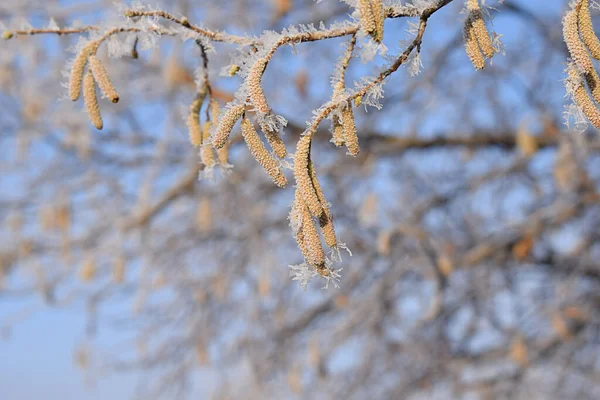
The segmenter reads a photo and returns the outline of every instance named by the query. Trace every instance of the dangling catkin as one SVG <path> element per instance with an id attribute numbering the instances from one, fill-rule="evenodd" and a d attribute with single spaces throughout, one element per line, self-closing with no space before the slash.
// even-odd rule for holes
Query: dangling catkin
<path id="1" fill-rule="evenodd" d="M 103 123 L 100 112 L 97 99 L 94 78 L 92 73 L 89 69 L 83 80 L 83 84 L 84 104 L 88 113 L 90 119 L 94 126 L 100 131 L 103 127 Z"/>
<path id="2" fill-rule="evenodd" d="M 482 52 L 486 58 L 492 58 L 495 52 L 490 35 L 485 25 L 482 12 L 478 0 L 468 0 L 467 8 L 470 12 L 468 18 L 470 19 L 473 26 L 473 33 L 477 41 Z"/>
<path id="3" fill-rule="evenodd" d="M 269 113 L 270 108 L 268 104 L 261 85 L 261 80 L 267 64 L 267 60 L 263 58 L 258 60 L 250 69 L 248 76 L 248 94 L 252 103 L 257 111 L 263 114 Z"/>
<path id="4" fill-rule="evenodd" d="M 294 173 L 296 182 L 301 198 L 307 205 L 312 215 L 318 218 L 320 218 L 323 213 L 323 208 L 316 193 L 311 181 L 309 168 L 310 152 L 310 148 L 312 133 L 311 131 L 302 137 L 298 142 L 296 152 L 294 158 Z"/>
<path id="5" fill-rule="evenodd" d="M 589 0 L 583 0 L 580 5 L 580 8 L 578 17 L 579 28 L 583 41 L 588 48 L 591 54 L 595 59 L 600 60 L 600 41 L 596 35 L 594 31 L 591 17 L 590 10 Z"/>
<path id="6" fill-rule="evenodd" d="M 269 145 L 272 149 L 277 157 L 281 159 L 285 158 L 287 154 L 287 150 L 285 144 L 282 139 L 280 135 L 275 130 L 271 129 L 263 123 L 261 123 L 261 129 L 265 136 Z"/>
<path id="7" fill-rule="evenodd" d="M 298 199 L 301 208 L 302 222 L 302 230 L 304 237 L 304 241 L 309 253 L 307 260 L 313 266 L 317 267 L 325 264 L 325 257 L 321 241 L 309 210 L 305 203 L 303 203 L 301 199 Z"/>
<path id="8" fill-rule="evenodd" d="M 572 59 L 583 72 L 590 73 L 594 67 L 585 45 L 580 38 L 578 28 L 578 11 L 581 4 L 578 4 L 563 17 L 563 37 Z"/>
<path id="9" fill-rule="evenodd" d="M 203 140 L 202 133 L 202 129 L 200 123 L 200 112 L 206 95 L 206 91 L 201 90 L 196 96 L 192 102 L 190 106 L 187 123 L 189 132 L 189 137 L 191 144 L 195 147 L 199 147 Z"/>
<path id="10" fill-rule="evenodd" d="M 334 228 L 333 219 L 328 204 L 321 187 L 318 181 L 313 163 L 309 160 L 309 168 L 312 185 L 323 208 L 323 213 L 319 219 L 319 224 L 327 246 L 332 249 L 337 246 L 337 240 Z"/>
<path id="11" fill-rule="evenodd" d="M 210 135 L 209 131 L 211 123 L 206 121 L 203 127 L 202 138 L 202 144 L 200 150 L 200 158 L 202 163 L 208 168 L 212 168 L 216 164 L 216 160 L 214 152 L 213 147 L 210 142 Z"/>
<path id="12" fill-rule="evenodd" d="M 230 108 L 220 119 L 219 124 L 215 133 L 212 140 L 213 142 L 213 146 L 218 149 L 223 147 L 227 141 L 230 133 L 236 123 L 244 112 L 244 105 L 238 105 Z"/>
<path id="13" fill-rule="evenodd" d="M 277 161 L 274 159 L 265 147 L 257 133 L 251 121 L 243 116 L 241 126 L 242 134 L 252 155 L 268 174 L 276 185 L 282 188 L 287 185 L 287 181 L 281 170 L 281 168 Z"/>
<path id="14" fill-rule="evenodd" d="M 595 69 L 593 69 L 588 73 L 584 73 L 585 80 L 591 93 L 593 97 L 596 102 L 600 103 L 600 78 L 597 73 Z"/>
<path id="15" fill-rule="evenodd" d="M 81 92 L 83 79 L 84 79 L 84 70 L 89 57 L 96 49 L 99 43 L 95 42 L 90 42 L 78 53 L 74 60 L 71 71 L 69 87 L 69 95 L 71 100 L 74 101 L 78 100 Z"/>
<path id="16" fill-rule="evenodd" d="M 376 23 L 374 14 L 372 9 L 370 0 L 358 0 L 358 3 L 357 7 L 360 14 L 360 22 L 364 31 L 370 34 L 374 33 L 376 28 Z"/>
<path id="17" fill-rule="evenodd" d="M 577 106 L 580 107 L 586 117 L 595 128 L 600 129 L 600 112 L 587 91 L 580 76 L 575 68 L 571 67 L 568 72 L 569 76 L 568 80 L 572 87 L 573 98 Z"/>
<path id="18" fill-rule="evenodd" d="M 385 12 L 382 0 L 371 0 L 371 4 L 372 10 L 374 16 L 375 28 L 373 35 L 374 40 L 380 43 L 383 39 L 384 27 L 385 16 Z"/>
<path id="19" fill-rule="evenodd" d="M 465 49 L 467 54 L 475 69 L 480 70 L 485 67 L 485 59 L 483 54 L 479 46 L 475 33 L 475 29 L 473 23 L 474 22 L 473 18 L 470 14 L 465 21 L 465 24 L 463 30 L 463 36 L 465 45 Z"/>
<path id="20" fill-rule="evenodd" d="M 332 138 L 331 142 L 335 144 L 335 146 L 340 147 L 344 145 L 345 143 L 344 139 L 343 128 L 341 124 L 337 115 L 332 116 L 332 125 L 333 125 L 332 129 L 333 131 Z"/>
<path id="21" fill-rule="evenodd" d="M 349 153 L 353 156 L 356 156 L 360 151 L 358 137 L 351 104 L 349 102 L 341 112 L 341 123 L 343 128 L 344 138 L 345 143 Z"/>
<path id="22" fill-rule="evenodd" d="M 217 155 L 218 161 L 221 166 L 229 166 L 229 158 L 228 160 L 229 152 L 229 141 L 227 141 L 224 146 L 217 150 Z"/>
<path id="23" fill-rule="evenodd" d="M 100 60 L 97 56 L 93 54 L 89 58 L 90 68 L 94 76 L 94 77 L 103 93 L 112 103 L 117 103 L 119 100 L 119 96 L 110 79 L 105 69 Z"/>

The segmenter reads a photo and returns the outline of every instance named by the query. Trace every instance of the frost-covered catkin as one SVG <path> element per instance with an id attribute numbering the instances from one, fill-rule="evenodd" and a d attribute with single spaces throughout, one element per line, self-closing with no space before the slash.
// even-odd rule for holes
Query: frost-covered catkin
<path id="1" fill-rule="evenodd" d="M 596 102 L 600 103 L 600 78 L 597 73 L 595 69 L 593 69 L 588 73 L 584 74 L 585 76 L 585 80 L 591 93 L 593 97 Z"/>
<path id="2" fill-rule="evenodd" d="M 297 186 L 302 198 L 300 199 L 305 202 L 311 213 L 315 217 L 320 218 L 324 211 L 311 181 L 309 168 L 310 152 L 310 148 L 312 132 L 309 132 L 298 141 L 296 152 L 294 158 L 294 173 Z"/>
<path id="3" fill-rule="evenodd" d="M 377 42 L 381 42 L 383 39 L 384 30 L 385 12 L 383 2 L 382 0 L 371 0 L 371 5 L 375 23 L 375 29 L 373 33 L 373 37 Z"/>
<path id="4" fill-rule="evenodd" d="M 349 102 L 341 112 L 341 123 L 343 128 L 344 138 L 345 143 L 347 148 L 350 155 L 355 156 L 360 152 L 359 144 L 356 126 L 353 113 L 351 104 Z"/>
<path id="5" fill-rule="evenodd" d="M 250 69 L 247 80 L 248 84 L 248 94 L 253 105 L 258 112 L 264 114 L 268 113 L 270 109 L 261 85 L 261 80 L 267 64 L 267 60 L 263 58 L 258 60 Z"/>
<path id="6" fill-rule="evenodd" d="M 334 228 L 333 219 L 326 199 L 317 178 L 314 166 L 310 161 L 309 166 L 311 181 L 318 198 L 323 208 L 323 213 L 319 219 L 320 227 L 327 246 L 333 248 L 337 246 L 337 239 Z"/>
<path id="7" fill-rule="evenodd" d="M 374 33 L 376 28 L 376 23 L 374 14 L 372 9 L 370 0 L 358 0 L 358 3 L 357 7 L 360 14 L 360 22 L 364 31 L 370 34 Z"/>
<path id="8" fill-rule="evenodd" d="M 579 106 L 586 117 L 595 128 L 600 129 L 600 111 L 590 96 L 583 83 L 582 77 L 578 76 L 578 72 L 574 67 L 570 67 L 568 73 L 568 78 L 567 82 L 571 87 L 572 97 L 577 106 Z"/>
<path id="9" fill-rule="evenodd" d="M 578 4 L 567 13 L 563 19 L 563 37 L 572 59 L 583 72 L 587 73 L 591 72 L 594 67 L 591 59 L 585 45 L 580 38 L 578 28 L 578 10 L 581 4 Z"/>
<path id="10" fill-rule="evenodd" d="M 285 144 L 282 139 L 278 132 L 274 130 L 269 128 L 265 123 L 261 123 L 261 128 L 270 146 L 277 157 L 281 159 L 285 158 L 287 154 L 287 150 Z"/>
<path id="11" fill-rule="evenodd" d="M 94 76 L 94 77 L 103 93 L 112 103 L 117 103 L 119 100 L 119 96 L 111 81 L 106 71 L 99 58 L 95 55 L 91 55 L 89 58 L 90 68 Z"/>
<path id="12" fill-rule="evenodd" d="M 90 42 L 78 53 L 73 62 L 70 78 L 69 87 L 69 96 L 72 101 L 78 100 L 81 92 L 85 69 L 89 56 L 94 52 L 98 45 L 96 42 Z"/>
<path id="13" fill-rule="evenodd" d="M 265 147 L 257 133 L 251 121 L 245 117 L 242 119 L 241 128 L 243 137 L 252 155 L 268 174 L 276 185 L 283 188 L 287 185 L 287 180 L 283 174 L 280 166 L 277 160 L 274 159 Z"/>
<path id="14" fill-rule="evenodd" d="M 485 67 L 485 59 L 483 54 L 479 46 L 475 33 L 475 29 L 473 23 L 473 19 L 471 15 L 469 15 L 466 20 L 463 30 L 463 34 L 466 52 L 475 69 L 480 70 Z"/>
<path id="15" fill-rule="evenodd" d="M 187 123 L 188 127 L 190 143 L 195 147 L 199 147 L 203 140 L 202 133 L 202 129 L 200 123 L 200 113 L 206 93 L 202 91 L 196 95 L 190 106 Z"/>
<path id="16" fill-rule="evenodd" d="M 212 139 L 213 145 L 215 148 L 219 149 L 223 147 L 227 141 L 232 130 L 237 121 L 238 121 L 244 112 L 244 105 L 238 105 L 232 107 L 226 111 L 224 115 L 220 118 L 218 127 Z"/>
<path id="17" fill-rule="evenodd" d="M 492 58 L 495 52 L 490 35 L 486 27 L 482 12 L 480 7 L 479 0 L 467 0 L 467 8 L 469 12 L 468 18 L 472 26 L 472 31 L 484 56 L 487 58 Z"/>
<path id="18" fill-rule="evenodd" d="M 589 0 L 582 0 L 580 6 L 578 18 L 579 28 L 583 41 L 588 48 L 591 54 L 595 59 L 600 60 L 600 41 L 596 35 L 593 26 L 591 17 L 590 10 Z"/>
<path id="19" fill-rule="evenodd" d="M 307 206 L 301 199 L 298 199 L 302 218 L 302 223 L 301 227 L 305 245 L 308 250 L 308 254 L 307 261 L 314 266 L 321 266 L 325 264 L 325 257 L 321 241 L 319 237 L 318 232 L 314 223 L 310 212 Z"/>
<path id="20" fill-rule="evenodd" d="M 209 131 L 211 126 L 210 122 L 205 122 L 202 132 L 202 145 L 200 149 L 200 157 L 201 161 L 205 166 L 207 168 L 212 168 L 217 162 L 215 156 L 213 147 L 210 142 L 210 133 Z"/>
<path id="21" fill-rule="evenodd" d="M 103 123 L 97 99 L 94 78 L 92 73 L 89 69 L 84 77 L 83 82 L 83 86 L 84 104 L 88 113 L 90 119 L 94 126 L 100 131 L 103 127 Z"/>
<path id="22" fill-rule="evenodd" d="M 332 138 L 331 142 L 335 144 L 335 146 L 340 147 L 344 145 L 345 143 L 344 139 L 343 128 L 337 115 L 332 116 Z"/>

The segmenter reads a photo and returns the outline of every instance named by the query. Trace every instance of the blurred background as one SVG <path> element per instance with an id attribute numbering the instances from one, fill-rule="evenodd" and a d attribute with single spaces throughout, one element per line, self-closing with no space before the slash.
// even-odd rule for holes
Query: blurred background
<path id="1" fill-rule="evenodd" d="M 563 122 L 566 52 L 560 32 L 567 0 L 491 1 L 494 31 L 502 36 L 506 55 L 497 54 L 483 71 L 475 72 L 462 46 L 463 1 L 456 0 L 432 16 L 422 44 L 422 72 L 414 77 L 403 67 L 386 82 L 382 110 L 355 108 L 361 151 L 355 159 L 331 144 L 327 123 L 322 124 L 311 154 L 335 219 L 338 237 L 352 250 L 352 257 L 343 254 L 341 289 L 322 290 L 323 281 L 313 281 L 304 292 L 289 276 L 288 266 L 302 261 L 287 220 L 294 188 L 277 189 L 246 150 L 237 127 L 233 130 L 229 174 L 217 173 L 213 180 L 197 180 L 203 165 L 188 140 L 185 116 L 195 94 L 194 71 L 202 66 L 199 49 L 193 42 L 163 35 L 151 49 L 138 49 L 140 57 L 109 58 L 107 45 L 98 51 L 122 99 L 117 105 L 100 100 L 105 128 L 94 130 L 80 102 L 67 101 L 63 75 L 78 35 L 17 36 L 0 44 L 0 386 L 3 399 L 255 398 L 458 399 L 600 399 L 600 196 L 600 143 L 597 132 L 574 133 Z M 271 107 L 290 121 L 284 139 L 291 153 L 312 111 L 331 98 L 330 77 L 348 39 L 343 38 L 280 48 L 262 80 Z M 353 8 L 338 1 L 288 0 L 164 1 L 152 1 L 152 5 L 213 29 L 256 35 L 296 24 L 348 20 Z M 0 19 L 7 30 L 47 27 L 51 18 L 61 27 L 87 23 L 108 29 L 124 22 L 112 0 L 74 1 L 0 1 Z M 217 44 L 209 57 L 209 77 L 222 106 L 230 99 L 242 80 L 218 74 L 240 55 L 235 45 Z M 384 42 L 391 57 L 403 50 L 410 19 L 387 20 Z M 346 84 L 371 75 L 387 61 L 379 55 L 368 64 L 352 58 Z M 123 33 L 113 45 L 134 48 L 135 35 Z"/>

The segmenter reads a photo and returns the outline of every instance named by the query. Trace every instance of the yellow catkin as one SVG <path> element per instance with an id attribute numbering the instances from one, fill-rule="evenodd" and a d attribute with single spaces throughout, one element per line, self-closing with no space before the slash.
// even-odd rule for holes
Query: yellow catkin
<path id="1" fill-rule="evenodd" d="M 214 147 L 218 149 L 223 147 L 227 141 L 230 133 L 236 123 L 240 118 L 244 112 L 244 105 L 238 105 L 232 107 L 220 118 L 218 127 L 213 137 L 212 141 Z"/>
<path id="2" fill-rule="evenodd" d="M 475 10 L 477 11 L 473 11 L 473 31 L 482 52 L 486 58 L 492 58 L 495 52 L 490 35 L 487 29 L 484 21 L 483 16 L 480 10 Z"/>
<path id="3" fill-rule="evenodd" d="M 575 102 L 582 110 L 584 114 L 591 124 L 598 129 L 600 129 L 600 111 L 590 96 L 577 72 L 574 68 L 569 68 L 569 79 L 573 87 L 573 98 Z"/>
<path id="4" fill-rule="evenodd" d="M 309 161 L 309 167 L 311 182 L 323 209 L 323 213 L 319 219 L 319 224 L 326 244 L 329 248 L 333 248 L 337 246 L 337 238 L 335 232 L 332 215 L 329 208 L 328 203 L 325 197 L 316 175 L 315 169 L 313 164 Z"/>
<path id="5" fill-rule="evenodd" d="M 257 111 L 264 114 L 268 113 L 270 109 L 261 85 L 261 79 L 267 64 L 267 60 L 263 58 L 258 60 L 250 69 L 248 76 L 248 94 L 252 103 Z"/>
<path id="6" fill-rule="evenodd" d="M 218 161 L 221 166 L 225 166 L 229 165 L 229 142 L 226 142 L 224 146 L 217 150 L 217 155 Z"/>
<path id="7" fill-rule="evenodd" d="M 600 41 L 596 35 L 593 26 L 590 11 L 589 0 L 583 0 L 581 3 L 578 18 L 579 28 L 583 41 L 588 48 L 591 54 L 595 59 L 600 60 Z"/>
<path id="8" fill-rule="evenodd" d="M 208 168 L 214 167 L 217 163 L 213 147 L 210 142 L 210 132 L 209 132 L 211 124 L 210 122 L 205 122 L 202 132 L 202 145 L 200 149 L 200 158 L 202 163 Z"/>
<path id="9" fill-rule="evenodd" d="M 585 45 L 580 38 L 578 28 L 578 10 L 581 4 L 579 4 L 568 12 L 563 19 L 563 37 L 572 59 L 580 69 L 586 73 L 590 73 L 594 67 L 591 59 Z"/>
<path id="10" fill-rule="evenodd" d="M 332 131 L 332 138 L 331 142 L 335 144 L 338 147 L 342 147 L 345 143 L 344 139 L 343 128 L 341 124 L 337 115 L 332 116 L 332 126 L 333 124 Z"/>
<path id="11" fill-rule="evenodd" d="M 196 96 L 192 102 L 190 106 L 187 123 L 189 132 L 189 139 L 191 143 L 194 147 L 199 147 L 203 139 L 202 135 L 202 131 L 200 123 L 200 112 L 206 95 L 206 91 L 200 91 Z"/>
<path id="12" fill-rule="evenodd" d="M 471 15 L 469 15 L 466 20 L 464 25 L 463 34 L 466 52 L 475 69 L 480 70 L 485 67 L 485 59 L 483 54 L 479 46 L 475 33 L 475 29 L 473 23 L 473 19 Z"/>
<path id="13" fill-rule="evenodd" d="M 88 70 L 84 77 L 83 81 L 83 85 L 84 103 L 90 119 L 94 126 L 100 131 L 103 127 L 103 123 L 97 99 L 94 78 L 92 72 Z"/>
<path id="14" fill-rule="evenodd" d="M 356 156 L 360 151 L 357 131 L 354 119 L 354 115 L 350 103 L 341 111 L 341 123 L 343 128 L 344 140 L 349 153 L 353 156 Z"/>
<path id="15" fill-rule="evenodd" d="M 111 81 L 106 71 L 99 58 L 95 55 L 91 55 L 89 58 L 90 68 L 92 72 L 94 77 L 103 93 L 112 103 L 117 103 L 119 100 L 119 96 Z"/>
<path id="16" fill-rule="evenodd" d="M 311 181 L 309 168 L 310 152 L 310 146 L 312 134 L 308 133 L 299 140 L 294 158 L 294 174 L 299 193 L 311 212 L 315 217 L 320 218 L 324 211 L 313 186 Z"/>
<path id="17" fill-rule="evenodd" d="M 596 102 L 600 103 L 600 78 L 597 73 L 595 69 L 592 69 L 589 73 L 585 73 L 584 76 L 590 92 Z"/>
<path id="18" fill-rule="evenodd" d="M 373 35 L 374 40 L 380 43 L 383 39 L 384 27 L 385 16 L 385 12 L 382 0 L 371 0 L 371 4 L 372 10 L 374 16 L 375 28 Z"/>
<path id="19" fill-rule="evenodd" d="M 279 134 L 264 124 L 261 124 L 261 128 L 270 146 L 277 157 L 281 159 L 285 158 L 287 155 L 287 150 L 284 142 Z"/>
<path id="20" fill-rule="evenodd" d="M 241 128 L 243 137 L 252 155 L 268 174 L 276 185 L 283 188 L 287 185 L 287 181 L 281 170 L 281 168 L 277 160 L 274 159 L 265 147 L 257 133 L 251 121 L 245 117 L 242 119 Z"/>
<path id="21" fill-rule="evenodd" d="M 364 31 L 370 34 L 375 32 L 376 26 L 375 17 L 372 9 L 370 0 L 358 0 L 358 4 L 357 7 L 360 14 L 360 22 Z"/>
<path id="22" fill-rule="evenodd" d="M 95 51 L 98 45 L 96 42 L 91 42 L 84 47 L 77 55 L 74 60 L 71 71 L 69 87 L 69 95 L 71 100 L 74 101 L 78 100 L 81 92 L 85 69 L 89 56 Z"/>
<path id="23" fill-rule="evenodd" d="M 325 257 L 321 241 L 309 210 L 306 204 L 302 202 L 302 199 L 296 199 L 298 200 L 302 218 L 302 223 L 301 227 L 304 237 L 304 242 L 309 252 L 307 259 L 308 263 L 314 266 L 323 266 L 325 263 Z"/>

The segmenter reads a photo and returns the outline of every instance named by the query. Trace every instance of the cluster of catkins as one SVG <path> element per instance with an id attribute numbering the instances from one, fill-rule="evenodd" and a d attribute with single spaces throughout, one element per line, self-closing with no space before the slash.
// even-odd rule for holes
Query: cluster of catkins
<path id="1" fill-rule="evenodd" d="M 96 82 L 104 95 L 113 103 L 119 102 L 119 96 L 110 80 L 106 71 L 96 53 L 99 47 L 100 41 L 92 41 L 85 46 L 77 55 L 72 65 L 69 89 L 69 96 L 72 101 L 78 100 L 83 86 L 83 94 L 85 106 L 91 121 L 98 130 L 102 129 L 103 123 L 96 94 Z M 86 65 L 88 65 L 87 73 L 85 70 Z"/>
<path id="2" fill-rule="evenodd" d="M 583 113 L 593 126 L 600 129 L 600 111 L 597 107 L 600 103 L 600 80 L 592 59 L 600 60 L 600 42 L 594 31 L 591 18 L 589 0 L 578 0 L 571 3 L 571 9 L 565 16 L 563 20 L 563 36 L 571 57 L 567 70 L 568 76 L 565 82 L 567 90 L 576 105 Z"/>
<path id="3" fill-rule="evenodd" d="M 478 70 L 485 68 L 485 59 L 491 59 L 497 51 L 493 44 L 492 39 L 486 27 L 479 0 L 466 0 L 466 8 L 467 16 L 465 20 L 463 31 L 466 52 L 473 65 Z"/>

